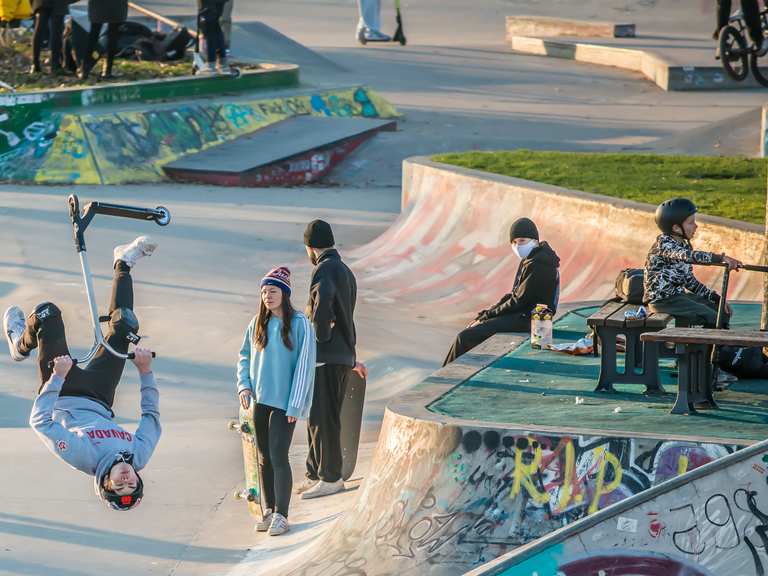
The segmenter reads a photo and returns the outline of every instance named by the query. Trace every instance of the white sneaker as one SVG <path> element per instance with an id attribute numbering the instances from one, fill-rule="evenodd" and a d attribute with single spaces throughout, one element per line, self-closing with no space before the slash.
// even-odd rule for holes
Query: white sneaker
<path id="1" fill-rule="evenodd" d="M 254 530 L 258 532 L 264 532 L 268 531 L 272 522 L 273 518 L 273 513 L 271 509 L 266 509 L 263 514 L 262 519 L 255 524 Z"/>
<path id="2" fill-rule="evenodd" d="M 22 354 L 18 351 L 17 344 L 21 338 L 25 328 L 25 315 L 19 306 L 11 306 L 5 310 L 3 318 L 3 331 L 6 337 L 11 358 L 15 361 L 20 362 L 30 357 Z"/>
<path id="3" fill-rule="evenodd" d="M 129 267 L 133 267 L 140 258 L 151 255 L 158 245 L 150 236 L 139 236 L 131 244 L 120 245 L 114 248 L 114 263 L 120 260 L 126 263 Z"/>
<path id="4" fill-rule="evenodd" d="M 335 494 L 344 490 L 344 484 L 343 480 L 339 480 L 335 482 L 320 481 L 313 487 L 300 495 L 302 499 L 311 499 Z"/>
<path id="5" fill-rule="evenodd" d="M 218 59 L 216 65 L 216 69 L 217 73 L 222 74 L 231 74 L 232 70 L 228 63 L 227 59 L 226 58 L 222 59 Z"/>
<path id="6" fill-rule="evenodd" d="M 283 534 L 289 530 L 289 525 L 286 518 L 281 514 L 276 512 L 272 516 L 272 520 L 267 533 L 271 536 L 277 536 Z"/>
<path id="7" fill-rule="evenodd" d="M 738 377 L 735 375 L 724 370 L 720 368 L 717 376 L 718 382 L 724 382 L 729 383 L 738 381 Z"/>
<path id="8" fill-rule="evenodd" d="M 315 486 L 320 481 L 313 479 L 305 478 L 303 482 L 295 489 L 295 494 L 301 494 L 309 490 Z"/>
<path id="9" fill-rule="evenodd" d="M 197 71 L 196 75 L 201 76 L 208 76 L 215 75 L 216 71 L 215 67 L 213 63 L 204 63 L 201 68 Z"/>

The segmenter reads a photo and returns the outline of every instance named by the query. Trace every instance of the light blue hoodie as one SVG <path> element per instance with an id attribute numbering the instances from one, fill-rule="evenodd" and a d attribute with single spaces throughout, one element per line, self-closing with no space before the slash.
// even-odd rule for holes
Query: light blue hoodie
<path id="1" fill-rule="evenodd" d="M 134 455 L 132 465 L 138 472 L 147 464 L 161 435 L 159 408 L 159 394 L 153 373 L 141 375 L 141 422 L 133 435 L 113 422 L 111 411 L 101 403 L 86 397 L 59 396 L 64 380 L 55 374 L 51 376 L 34 402 L 29 421 L 30 425 L 51 452 L 74 468 L 93 476 L 96 493 L 99 494 L 98 481 L 108 470 L 120 452 L 128 452 Z"/>
<path id="2" fill-rule="evenodd" d="M 316 356 L 316 342 L 313 328 L 307 317 L 300 312 L 296 312 L 291 323 L 291 342 L 294 348 L 290 351 L 285 345 L 281 337 L 282 320 L 274 316 L 270 318 L 267 328 L 268 334 L 268 342 L 265 350 L 260 350 L 252 344 L 256 318 L 252 320 L 246 329 L 237 367 L 237 383 L 238 393 L 246 389 L 251 390 L 257 403 L 284 410 L 287 416 L 304 418 L 308 416 L 313 394 Z"/>

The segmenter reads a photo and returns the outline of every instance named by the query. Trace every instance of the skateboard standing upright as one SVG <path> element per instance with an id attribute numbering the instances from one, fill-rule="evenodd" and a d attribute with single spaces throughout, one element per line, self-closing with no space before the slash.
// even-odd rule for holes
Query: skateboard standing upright
<path id="1" fill-rule="evenodd" d="M 229 429 L 237 432 L 241 435 L 244 462 L 245 488 L 234 493 L 234 498 L 245 500 L 251 515 L 261 521 L 263 514 L 261 500 L 258 461 L 258 452 L 255 435 L 254 410 L 253 402 L 247 410 L 239 405 L 239 416 L 238 421 L 229 422 Z"/>
<path id="2" fill-rule="evenodd" d="M 342 480 L 348 480 L 352 475 L 355 469 L 358 451 L 366 386 L 366 381 L 356 372 L 352 371 L 348 379 L 341 410 L 341 438 L 342 460 Z"/>

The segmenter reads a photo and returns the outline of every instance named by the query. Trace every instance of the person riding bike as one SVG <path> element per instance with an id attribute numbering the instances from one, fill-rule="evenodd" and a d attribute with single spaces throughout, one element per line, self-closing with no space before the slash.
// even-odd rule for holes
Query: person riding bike
<path id="1" fill-rule="evenodd" d="M 768 37 L 764 36 L 760 15 L 759 0 L 741 0 L 742 11 L 749 35 L 756 50 L 757 55 L 761 57 L 768 54 Z M 718 0 L 718 27 L 714 34 L 715 40 L 719 35 L 720 30 L 728 24 L 730 18 L 732 6 L 732 0 Z"/>

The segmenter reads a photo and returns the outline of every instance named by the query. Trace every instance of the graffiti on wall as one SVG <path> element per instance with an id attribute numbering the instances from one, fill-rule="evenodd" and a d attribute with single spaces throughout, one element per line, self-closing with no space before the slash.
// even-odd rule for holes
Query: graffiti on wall
<path id="1" fill-rule="evenodd" d="M 734 451 L 736 446 L 624 438 L 529 434 L 515 434 L 502 430 L 462 430 L 456 434 L 455 445 L 442 456 L 439 450 L 426 450 L 424 441 L 398 436 L 397 426 L 387 426 L 386 433 L 394 436 L 381 441 L 374 466 L 355 509 L 322 545 L 309 563 L 291 574 L 343 574 L 352 565 L 362 574 L 408 573 L 458 574 L 648 488 Z M 386 444 L 397 454 L 386 455 Z"/>
<path id="2" fill-rule="evenodd" d="M 151 110 L 88 114 L 65 114 L 51 110 L 19 108 L 13 110 L 0 108 L 0 180 L 93 184 L 107 184 L 160 181 L 164 178 L 162 166 L 186 154 L 191 154 L 255 131 L 267 125 L 296 115 L 307 114 L 335 117 L 390 117 L 398 115 L 392 106 L 370 90 L 361 87 L 351 89 L 269 99 L 220 104 L 207 102 Z"/>
<path id="3" fill-rule="evenodd" d="M 764 450 L 746 460 L 738 461 L 708 475 L 659 495 L 630 510 L 616 513 L 594 526 L 542 550 L 524 561 L 516 562 L 512 554 L 501 573 L 505 576 L 617 576 L 627 574 L 639 576 L 660 576 L 664 575 L 707 576 L 730 574 L 763 576 L 768 569 L 768 456 Z"/>

